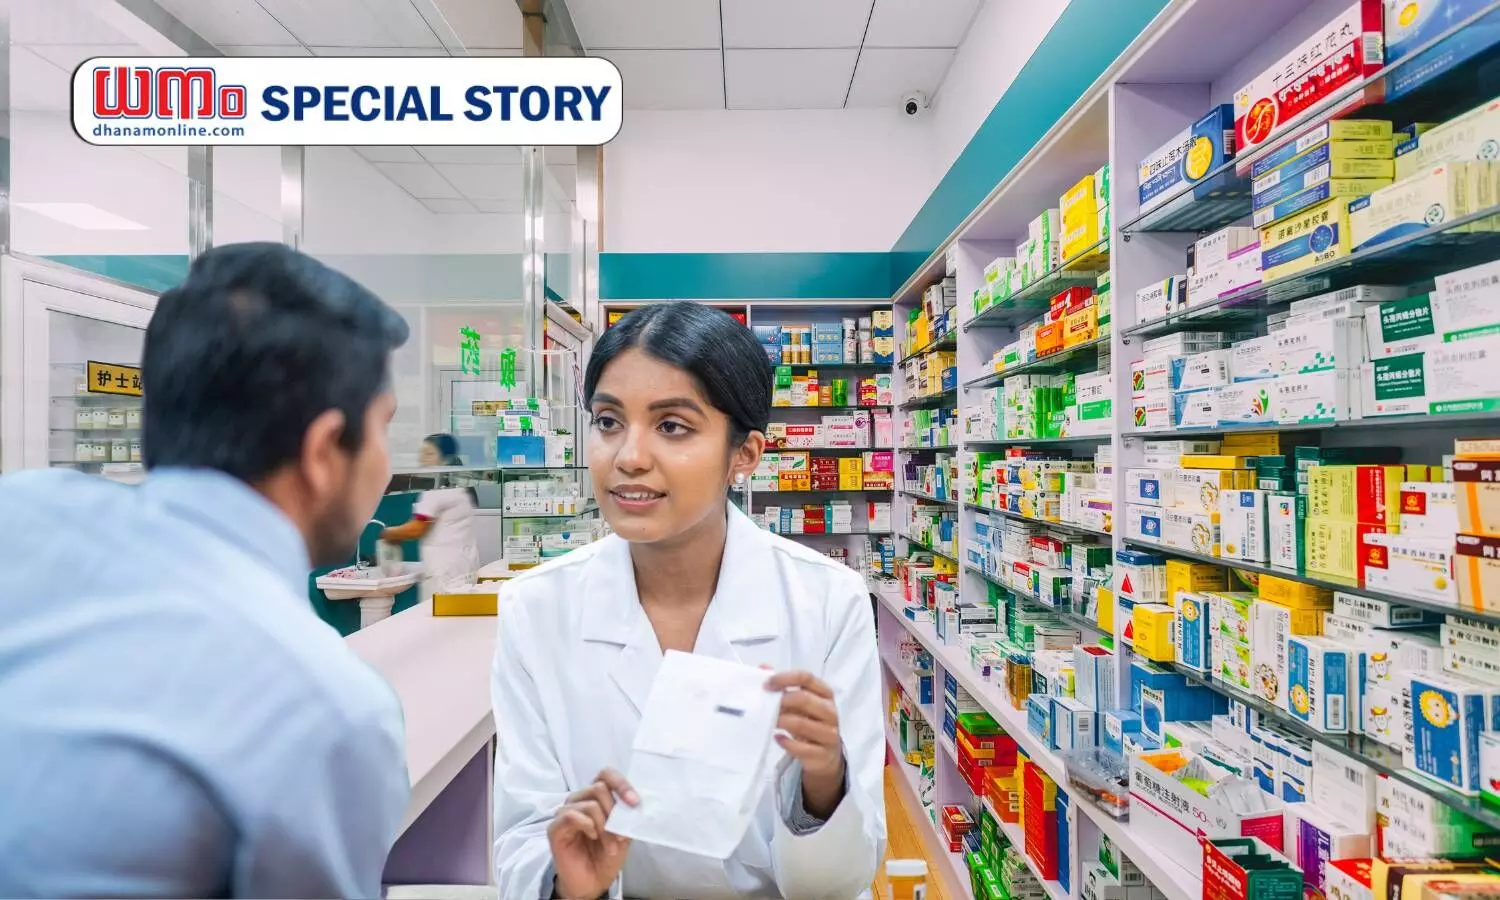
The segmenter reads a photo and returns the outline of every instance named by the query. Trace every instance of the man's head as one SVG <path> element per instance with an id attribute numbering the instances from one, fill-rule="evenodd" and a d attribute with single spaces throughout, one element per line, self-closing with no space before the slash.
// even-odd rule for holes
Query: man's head
<path id="1" fill-rule="evenodd" d="M 400 316 L 352 279 L 280 243 L 245 243 L 212 248 L 195 261 L 185 282 L 161 296 L 146 334 L 142 373 L 144 393 L 143 451 L 147 467 L 205 468 L 221 471 L 257 489 L 285 512 L 303 533 L 314 565 L 327 565 L 348 558 L 390 478 L 386 433 L 396 405 L 389 381 L 389 355 L 408 338 L 408 328 Z"/>

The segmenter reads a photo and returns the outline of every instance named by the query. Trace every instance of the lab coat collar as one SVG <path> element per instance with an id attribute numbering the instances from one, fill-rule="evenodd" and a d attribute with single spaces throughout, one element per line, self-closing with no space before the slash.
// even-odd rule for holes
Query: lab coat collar
<path id="1" fill-rule="evenodd" d="M 159 504 L 175 515 L 217 535 L 271 570 L 284 580 L 294 595 L 306 597 L 310 566 L 305 539 L 284 513 L 263 496 L 238 479 L 218 471 L 206 469 L 162 468 L 153 470 L 140 489 L 146 501 Z"/>
<path id="2" fill-rule="evenodd" d="M 774 573 L 770 536 L 736 507 L 729 504 L 725 550 L 716 589 L 701 627 L 693 652 L 724 659 L 746 661 L 740 651 L 744 645 L 775 640 L 782 634 L 781 607 L 761 595 L 757 587 Z M 622 649 L 611 670 L 611 676 L 639 711 L 643 708 L 662 655 L 654 632 L 640 604 L 628 542 L 610 536 L 590 562 L 587 577 L 589 602 L 584 605 L 583 638 L 588 641 L 619 645 Z"/>

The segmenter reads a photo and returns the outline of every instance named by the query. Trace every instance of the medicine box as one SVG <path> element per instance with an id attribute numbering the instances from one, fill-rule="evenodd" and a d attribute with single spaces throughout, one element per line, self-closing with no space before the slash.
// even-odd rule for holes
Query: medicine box
<path id="1" fill-rule="evenodd" d="M 1418 294 L 1367 308 L 1364 314 L 1367 349 L 1371 359 L 1408 354 L 1426 349 L 1443 340 L 1436 328 L 1432 294 Z"/>
<path id="2" fill-rule="evenodd" d="M 1254 180 L 1252 188 L 1256 208 L 1267 202 L 1274 202 L 1327 179 L 1379 179 L 1392 180 L 1396 175 L 1390 138 L 1371 141 L 1326 141 L 1292 158 L 1278 168 Z"/>
<path id="3" fill-rule="evenodd" d="M 1496 310 L 1495 299 L 1500 293 L 1500 263 L 1491 262 L 1437 277 L 1433 298 L 1435 330 L 1447 341 L 1463 340 L 1500 333 L 1500 314 Z"/>
<path id="4" fill-rule="evenodd" d="M 1275 377 L 1279 371 L 1279 365 L 1277 357 L 1277 339 L 1275 333 L 1238 342 L 1229 351 L 1229 370 L 1232 382 L 1242 382 Z"/>
<path id="5" fill-rule="evenodd" d="M 1284 375 L 1273 382 L 1275 418 L 1278 424 L 1304 424 L 1349 421 L 1362 417 L 1361 372 L 1341 369 Z"/>
<path id="6" fill-rule="evenodd" d="M 1360 417 L 1377 417 L 1399 415 L 1426 415 L 1431 407 L 1428 391 L 1426 355 L 1422 350 L 1401 355 L 1379 356 L 1360 367 Z"/>
<path id="7" fill-rule="evenodd" d="M 1220 555 L 1220 536 L 1216 513 L 1203 513 L 1180 509 L 1165 509 L 1163 513 L 1161 543 L 1166 546 L 1202 555 L 1216 557 Z"/>
<path id="8" fill-rule="evenodd" d="M 1294 635 L 1288 639 L 1288 710 L 1294 718 L 1323 733 L 1344 733 L 1348 731 L 1351 683 L 1354 679 L 1354 667 L 1349 650 L 1321 637 Z"/>
<path id="9" fill-rule="evenodd" d="M 1218 390 L 1219 425 L 1266 424 L 1274 421 L 1271 393 L 1272 385 L 1265 382 L 1248 381 L 1224 386 Z"/>
<path id="10" fill-rule="evenodd" d="M 1228 489 L 1220 491 L 1219 498 L 1220 555 L 1227 559 L 1266 563 L 1268 554 L 1268 536 L 1266 503 L 1267 493 L 1259 490 Z"/>
<path id="11" fill-rule="evenodd" d="M 1452 563 L 1456 579 L 1458 602 L 1464 607 L 1487 611 L 1500 610 L 1500 538 L 1466 534 L 1457 534 L 1455 541 Z"/>
<path id="12" fill-rule="evenodd" d="M 1429 411 L 1434 414 L 1485 412 L 1500 409 L 1500 382 L 1493 375 L 1500 370 L 1500 336 L 1490 336 L 1439 345 L 1425 354 L 1426 371 L 1425 376 L 1429 400 Z"/>
<path id="13" fill-rule="evenodd" d="M 1173 276 L 1151 284 L 1136 293 L 1136 309 L 1138 322 L 1144 322 L 1169 316 L 1186 308 L 1186 276 Z"/>
<path id="14" fill-rule="evenodd" d="M 1179 594 L 1175 611 L 1176 657 L 1178 664 L 1206 674 L 1211 667 L 1210 654 L 1213 633 L 1211 611 L 1211 605 L 1204 594 L 1193 592 Z"/>
<path id="15" fill-rule="evenodd" d="M 1218 386 L 1229 383 L 1229 362 L 1230 352 L 1225 350 L 1214 350 L 1192 355 L 1173 357 L 1170 362 L 1169 377 L 1171 389 L 1175 391 L 1191 391 Z"/>
<path id="16" fill-rule="evenodd" d="M 1414 140 L 1405 142 L 1395 150 L 1395 172 L 1398 179 L 1407 178 L 1421 171 L 1444 163 L 1492 158 L 1490 154 L 1496 141 L 1500 138 L 1500 100 L 1492 100 L 1431 129 Z"/>
<path id="17" fill-rule="evenodd" d="M 1236 151 L 1242 154 L 1266 144 L 1306 112 L 1342 88 L 1378 70 L 1383 64 L 1383 0 L 1360 0 L 1342 11 L 1334 20 L 1309 33 L 1301 43 L 1235 93 Z M 1252 178 L 1262 173 L 1252 171 Z"/>
<path id="18" fill-rule="evenodd" d="M 1483 535 L 1500 535 L 1500 461 L 1479 459 L 1456 459 L 1452 465 L 1453 484 L 1459 516 L 1460 530 L 1465 533 Z"/>
<path id="19" fill-rule="evenodd" d="M 1390 601 L 1366 597 L 1342 591 L 1334 592 L 1334 613 L 1340 617 L 1364 623 L 1377 628 L 1410 628 L 1441 624 L 1444 618 L 1441 614 L 1405 606 Z"/>
<path id="20" fill-rule="evenodd" d="M 1299 159 L 1312 150 L 1332 142 L 1362 142 L 1374 145 L 1359 153 L 1341 150 L 1341 155 L 1360 158 L 1389 159 L 1393 151 L 1393 133 L 1390 122 L 1378 120 L 1333 119 L 1304 132 L 1297 137 L 1254 161 L 1250 173 L 1251 178 L 1258 181 L 1268 174 Z"/>
<path id="21" fill-rule="evenodd" d="M 1164 473 L 1166 477 L 1164 504 L 1169 509 L 1217 518 L 1219 511 L 1219 495 L 1222 490 L 1251 488 L 1254 483 L 1254 471 L 1247 469 L 1199 469 L 1181 468 Z"/>
<path id="22" fill-rule="evenodd" d="M 1127 539 L 1157 543 L 1161 542 L 1163 509 L 1159 506 L 1138 504 L 1128 504 L 1125 513 L 1125 532 Z"/>
<path id="23" fill-rule="evenodd" d="M 1473 795 L 1479 793 L 1479 733 L 1486 729 L 1486 690 L 1481 686 L 1458 678 L 1423 673 L 1412 677 L 1412 750 L 1409 765 L 1464 794 Z"/>
<path id="24" fill-rule="evenodd" d="M 1400 488 L 1406 471 L 1403 466 L 1317 464 L 1308 468 L 1309 517 L 1384 526 L 1394 524 L 1400 504 Z"/>
<path id="25" fill-rule="evenodd" d="M 1354 198 L 1364 198 L 1390 185 L 1390 179 L 1328 179 L 1272 204 L 1257 208 L 1251 217 L 1255 226 L 1263 228 L 1326 202 L 1348 202 Z"/>
<path id="26" fill-rule="evenodd" d="M 1156 554 L 1127 550 L 1118 550 L 1115 555 L 1113 590 L 1118 599 L 1144 603 L 1164 602 L 1164 559 Z"/>
<path id="27" fill-rule="evenodd" d="M 1395 530 L 1408 537 L 1447 538 L 1460 530 L 1454 487 L 1450 482 L 1401 482 L 1398 518 Z"/>
<path id="28" fill-rule="evenodd" d="M 1211 270 L 1225 264 L 1237 252 L 1256 243 L 1259 235 L 1256 228 L 1241 226 L 1228 226 L 1199 239 L 1189 247 L 1189 272 L 1201 272 Z"/>
<path id="29" fill-rule="evenodd" d="M 1186 306 L 1190 309 L 1230 295 L 1261 282 L 1261 260 L 1258 240 L 1237 250 L 1222 264 L 1193 272 L 1188 277 L 1186 292 Z"/>
<path id="30" fill-rule="evenodd" d="M 1435 540 L 1384 533 L 1369 533 L 1361 536 L 1360 576 L 1369 589 L 1447 604 L 1454 604 L 1457 598 L 1453 581 L 1453 539 Z"/>
<path id="31" fill-rule="evenodd" d="M 1060 751 L 1091 748 L 1098 744 L 1097 711 L 1074 697 L 1056 697 L 1052 702 L 1054 745 Z"/>
<path id="32" fill-rule="evenodd" d="M 1172 662 L 1176 657 L 1173 634 L 1175 614 L 1171 606 L 1155 603 L 1137 603 L 1132 611 L 1133 637 L 1132 645 L 1135 652 L 1151 660 L 1161 662 Z"/>
<path id="33" fill-rule="evenodd" d="M 1297 570 L 1302 568 L 1305 558 L 1303 524 L 1306 517 L 1306 496 L 1289 492 L 1274 492 L 1268 496 L 1267 504 L 1268 532 L 1268 564 L 1275 566 Z"/>
<path id="34" fill-rule="evenodd" d="M 1281 709 L 1286 709 L 1288 671 L 1287 666 L 1287 643 L 1292 633 L 1292 611 L 1275 603 L 1258 600 L 1251 607 L 1251 690 L 1255 695 Z"/>
<path id="35" fill-rule="evenodd" d="M 1159 469 L 1135 468 L 1126 470 L 1125 495 L 1127 503 L 1155 506 L 1160 506 L 1162 502 L 1162 473 Z"/>
<path id="36" fill-rule="evenodd" d="M 1216 107 L 1180 134 L 1141 161 L 1138 173 L 1138 195 L 1140 212 L 1149 211 L 1174 196 L 1184 186 L 1200 182 L 1215 169 L 1234 156 L 1234 112 L 1232 104 L 1223 104 Z"/>
<path id="37" fill-rule="evenodd" d="M 1177 559 L 1168 559 L 1164 569 L 1166 602 L 1170 605 L 1175 605 L 1179 596 L 1185 592 L 1203 592 L 1228 590 L 1228 571 L 1222 566 L 1210 563 L 1200 563 Z"/>
<path id="38" fill-rule="evenodd" d="M 1214 427 L 1218 424 L 1220 416 L 1219 407 L 1219 389 L 1214 388 L 1174 393 L 1172 400 L 1171 422 L 1174 426 L 1181 429 Z"/>
<path id="39" fill-rule="evenodd" d="M 1310 322 L 1296 329 L 1276 333 L 1277 376 L 1283 375 L 1341 369 L 1357 368 L 1367 357 L 1363 319 L 1322 319 Z"/>
<path id="40" fill-rule="evenodd" d="M 1464 216 L 1470 212 L 1470 191 L 1477 197 L 1477 186 L 1470 183 L 1474 179 L 1490 177 L 1486 164 L 1453 162 L 1426 169 L 1349 204 L 1350 249 L 1354 250 L 1403 237 Z"/>
<path id="41" fill-rule="evenodd" d="M 1350 252 L 1348 202 L 1343 198 L 1336 198 L 1316 205 L 1262 229 L 1260 241 L 1262 276 L 1264 282 L 1271 282 L 1341 258 Z"/>

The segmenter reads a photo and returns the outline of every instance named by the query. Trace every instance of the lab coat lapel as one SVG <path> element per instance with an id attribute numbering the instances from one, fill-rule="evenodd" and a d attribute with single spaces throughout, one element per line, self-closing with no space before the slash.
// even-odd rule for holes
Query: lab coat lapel
<path id="1" fill-rule="evenodd" d="M 715 593 L 703 623 L 694 649 L 695 653 L 748 664 L 780 666 L 781 607 L 765 594 L 766 580 L 774 574 L 768 535 L 733 504 L 729 507 L 725 550 Z"/>
<path id="2" fill-rule="evenodd" d="M 643 710 L 662 657 L 654 631 L 639 602 L 628 543 L 618 536 L 604 538 L 607 543 L 589 563 L 587 603 L 582 605 L 584 609 L 583 635 L 586 642 L 602 646 L 597 649 L 616 654 L 608 665 L 609 677 L 629 700 L 638 715 Z"/>

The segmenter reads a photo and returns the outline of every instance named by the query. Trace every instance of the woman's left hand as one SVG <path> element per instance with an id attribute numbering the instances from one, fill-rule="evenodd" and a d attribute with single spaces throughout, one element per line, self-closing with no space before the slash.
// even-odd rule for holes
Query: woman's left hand
<path id="1" fill-rule="evenodd" d="M 832 690 L 825 682 L 806 671 L 789 671 L 774 674 L 767 684 L 767 690 L 783 692 L 777 728 L 785 734 L 776 734 L 777 743 L 802 765 L 803 808 L 810 814 L 824 820 L 832 816 L 843 796 L 845 777 L 845 762 L 839 730 L 838 714 Z"/>

